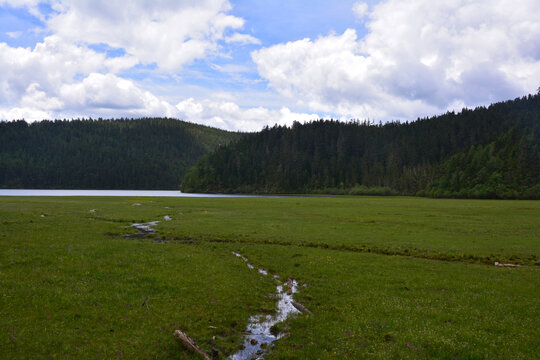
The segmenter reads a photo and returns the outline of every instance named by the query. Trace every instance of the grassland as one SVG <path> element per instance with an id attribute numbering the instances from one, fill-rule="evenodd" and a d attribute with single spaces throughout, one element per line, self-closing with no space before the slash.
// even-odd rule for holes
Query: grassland
<path id="1" fill-rule="evenodd" d="M 290 275 L 304 284 L 296 298 L 316 315 L 300 315 L 279 327 L 292 335 L 276 343 L 267 359 L 386 358 L 535 359 L 540 348 L 540 267 L 533 264 L 540 259 L 540 201 L 483 201 L 385 197 L 271 198 L 0 198 L 0 358 L 15 359 L 88 359 L 111 358 L 180 359 L 196 358 L 173 340 L 172 333 L 177 328 L 184 330 L 204 349 L 217 349 L 222 359 L 240 346 L 242 333 L 250 315 L 272 311 L 274 282 L 247 268 L 231 251 L 240 251 L 253 263 L 285 278 Z M 130 223 L 160 220 L 155 233 L 139 240 L 123 237 L 135 232 Z M 522 264 L 517 268 L 494 267 L 494 261 Z"/>

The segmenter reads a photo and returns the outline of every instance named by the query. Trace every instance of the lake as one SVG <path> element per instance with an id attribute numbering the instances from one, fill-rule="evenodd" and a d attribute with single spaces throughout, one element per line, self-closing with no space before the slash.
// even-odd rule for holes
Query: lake
<path id="1" fill-rule="evenodd" d="M 283 196 L 239 195 L 209 194 L 183 193 L 181 191 L 169 190 L 66 190 L 34 189 L 0 189 L 0 196 L 107 196 L 118 197 L 122 196 L 131 197 L 210 197 L 214 198 L 223 197 L 281 197 Z"/>

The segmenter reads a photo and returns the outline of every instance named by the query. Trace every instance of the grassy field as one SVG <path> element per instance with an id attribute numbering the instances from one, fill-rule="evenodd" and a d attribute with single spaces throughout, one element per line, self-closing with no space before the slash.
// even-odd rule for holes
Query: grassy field
<path id="1" fill-rule="evenodd" d="M 387 358 L 532 359 L 540 352 L 540 266 L 533 265 L 540 259 L 540 201 L 444 200 L 396 197 L 265 198 L 20 198 L 4 197 L 0 199 L 0 359 L 96 359 L 103 358 L 188 359 L 197 357 L 182 348 L 172 337 L 174 329 L 183 329 L 205 350 L 216 349 L 222 359 L 239 348 L 250 315 L 273 311 L 275 285 L 271 279 L 248 269 L 231 251 L 239 251 L 253 263 L 284 279 L 291 275 L 302 284 L 296 298 L 316 315 L 299 315 L 279 327 L 291 335 L 275 343 L 267 359 Z M 123 237 L 135 232 L 130 223 L 160 220 L 155 233 L 138 240 Z M 522 264 L 517 268 L 493 267 L 495 261 Z"/>

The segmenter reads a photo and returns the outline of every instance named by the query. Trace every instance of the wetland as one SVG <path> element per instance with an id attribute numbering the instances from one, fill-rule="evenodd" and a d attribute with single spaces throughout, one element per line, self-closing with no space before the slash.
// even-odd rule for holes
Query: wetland
<path id="1" fill-rule="evenodd" d="M 196 359 L 198 355 L 184 348 L 172 337 L 176 328 L 185 332 L 205 351 L 224 359 L 249 349 L 251 326 L 279 315 L 278 303 L 285 299 L 293 315 L 268 327 L 278 339 L 264 349 L 264 359 L 329 358 L 343 359 L 374 358 L 535 358 L 539 347 L 540 266 L 535 265 L 540 256 L 540 201 L 454 200 L 396 197 L 252 198 L 74 197 L 0 197 L 0 352 L 9 359 L 42 358 L 111 358 Z M 289 297 L 284 283 L 290 278 L 297 282 Z M 302 305 L 313 314 L 293 310 L 292 301 Z M 495 267 L 495 262 L 522 265 L 518 267 Z M 257 344 L 270 343 L 256 338 Z"/>

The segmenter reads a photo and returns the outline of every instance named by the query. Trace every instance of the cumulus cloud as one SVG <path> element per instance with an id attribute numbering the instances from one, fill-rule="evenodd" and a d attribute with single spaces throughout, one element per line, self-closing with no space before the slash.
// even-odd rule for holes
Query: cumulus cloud
<path id="1" fill-rule="evenodd" d="M 137 63 L 135 59 L 128 55 L 115 58 L 107 58 L 104 53 L 99 53 L 84 46 L 67 42 L 55 35 L 47 37 L 33 48 L 12 47 L 4 43 L 0 43 L 0 71 L 3 75 L 0 79 L 0 107 L 6 108 L 10 106 L 14 108 L 28 109 L 27 113 L 18 109 L 15 114 L 31 114 L 25 118 L 35 120 L 44 115 L 52 116 L 58 111 L 72 112 L 77 111 L 83 114 L 85 109 L 81 107 L 76 108 L 70 107 L 75 103 L 64 100 L 65 94 L 60 89 L 77 84 L 76 78 L 101 71 L 110 74 L 110 76 Z M 4 110 L 2 114 L 2 119 L 10 119 L 9 114 L 15 113 Z M 111 96 L 111 99 L 122 99 L 122 97 Z"/>
<path id="2" fill-rule="evenodd" d="M 242 108 L 232 101 L 216 100 L 207 99 L 199 101 L 189 98 L 178 103 L 176 107 L 180 113 L 180 117 L 188 121 L 214 126 L 229 130 L 248 131 L 260 131 L 265 125 L 273 126 L 274 124 L 283 125 L 290 125 L 295 121 L 303 122 L 320 118 L 317 114 L 296 113 L 285 107 L 278 110 L 274 110 L 261 107 Z"/>
<path id="3" fill-rule="evenodd" d="M 20 106 L 12 108 L 0 107 L 0 119 L 24 119 L 28 121 L 47 119 L 71 117 L 132 117 L 136 118 L 149 116 L 164 117 L 177 117 L 181 114 L 174 106 L 150 93 L 141 89 L 132 81 L 120 78 L 112 74 L 93 73 L 79 82 L 62 85 L 56 95 L 50 95 L 41 90 L 39 84 L 35 83 L 30 84 L 21 99 Z"/>
<path id="4" fill-rule="evenodd" d="M 159 87 L 156 75 L 181 80 L 183 74 L 197 75 L 197 69 L 190 73 L 189 65 L 201 59 L 212 69 L 235 81 L 249 75 L 251 83 L 260 83 L 261 79 L 252 79 L 250 64 L 216 64 L 215 57 L 232 56 L 232 46 L 260 45 L 260 40 L 242 32 L 244 19 L 232 15 L 229 0 L 169 0 L 147 1 L 93 0 L 0 0 L 0 6 L 22 7 L 41 20 L 43 39 L 32 48 L 15 47 L 0 42 L 0 119 L 26 118 L 30 120 L 44 118 L 80 116 L 172 116 L 233 130 L 259 130 L 263 125 L 284 124 L 318 118 L 317 113 L 334 115 L 339 118 L 405 119 L 494 102 L 536 91 L 540 77 L 540 3 L 536 0 L 521 0 L 518 7 L 512 0 L 454 0 L 443 2 L 427 0 L 388 0 L 372 6 L 363 1 L 356 1 L 351 9 L 369 32 L 363 37 L 353 28 L 340 33 L 332 33 L 313 39 L 301 39 L 260 49 L 250 54 L 259 74 L 275 92 L 258 98 L 252 93 L 240 100 L 234 96 L 218 98 L 208 94 L 208 100 L 186 99 L 173 106 L 179 100 Z M 138 81 L 126 79 L 128 73 L 137 80 L 137 69 L 151 73 L 148 79 Z M 149 92 L 149 87 L 168 97 L 168 102 Z M 279 110 L 258 107 L 259 103 L 274 108 L 287 104 Z M 17 38 L 18 32 L 9 32 L 8 37 Z M 297 106 L 308 113 L 292 111 Z M 250 104 L 247 108 L 237 104 Z M 49 7 L 40 6 L 44 1 Z"/>
<path id="5" fill-rule="evenodd" d="M 83 108 L 88 110 L 93 113 L 106 112 L 110 116 L 114 115 L 131 116 L 162 116 L 173 117 L 178 115 L 178 111 L 171 105 L 164 101 L 160 100 L 150 92 L 141 90 L 132 81 L 120 78 L 111 74 L 106 74 L 92 73 L 81 82 L 62 86 L 60 90 L 60 96 L 69 108 Z"/>
<path id="6" fill-rule="evenodd" d="M 175 0 L 147 1 L 79 0 L 68 3 L 64 3 L 59 13 L 48 20 L 48 28 L 62 38 L 71 41 L 83 41 L 90 44 L 107 44 L 114 48 L 121 48 L 144 64 L 156 64 L 161 70 L 177 72 L 194 60 L 203 58 L 210 53 L 218 51 L 218 41 L 224 39 L 226 30 L 239 29 L 245 24 L 243 19 L 227 14 L 231 7 L 227 0 L 193 0 L 179 1 Z M 249 35 L 244 35 L 244 42 L 250 40 Z M 239 33 L 236 38 L 240 39 L 243 35 Z"/>
<path id="7" fill-rule="evenodd" d="M 0 107 L 0 120 L 6 120 L 4 119 L 15 120 L 23 120 L 23 119 L 28 121 L 28 119 L 35 120 L 52 119 L 51 113 L 40 109 L 35 109 L 24 107 L 25 108 L 17 107 L 10 107 L 8 108 L 4 107 Z"/>
<path id="8" fill-rule="evenodd" d="M 77 73 L 87 73 L 101 69 L 107 70 L 105 55 L 96 52 L 85 47 L 67 43 L 56 36 L 49 36 L 35 46 L 34 49 L 18 47 L 12 47 L 4 43 L 0 43 L 0 71 L 3 75 L 0 79 L 0 91 L 2 95 L 0 99 L 11 103 L 17 102 L 26 91 L 29 85 L 36 83 L 46 92 L 53 92 L 62 84 L 72 80 Z"/>
<path id="9" fill-rule="evenodd" d="M 20 102 L 21 106 L 25 108 L 34 109 L 40 109 L 46 111 L 50 111 L 59 110 L 63 108 L 64 104 L 61 100 L 56 97 L 49 97 L 45 92 L 40 89 L 40 85 L 37 83 L 33 83 L 28 86 L 25 93 Z"/>
<path id="10" fill-rule="evenodd" d="M 84 117 L 145 116 L 178 116 L 179 112 L 175 107 L 142 89 L 140 85 L 131 80 L 121 78 L 121 73 L 139 64 L 154 65 L 158 73 L 176 74 L 193 61 L 219 52 L 219 41 L 246 44 L 259 42 L 254 37 L 236 32 L 225 38 L 226 31 L 241 29 L 245 20 L 228 14 L 231 7 L 227 0 L 167 0 L 147 2 L 129 2 L 112 0 L 84 0 L 70 1 L 48 0 L 0 0 L 0 6 L 25 8 L 46 25 L 42 31 L 48 35 L 33 48 L 12 47 L 5 43 L 0 44 L 0 119 L 24 118 L 31 121 L 46 118 L 80 116 Z M 121 49 L 120 55 L 110 57 L 106 52 L 94 50 L 95 46 L 110 49 Z M 48 3 L 52 10 L 45 16 L 40 9 L 40 3 Z"/>
<path id="11" fill-rule="evenodd" d="M 261 76 L 267 80 L 269 85 L 285 96 L 295 98 L 315 111 L 331 112 L 354 117 L 374 117 L 388 120 L 394 118 L 410 118 L 418 114 L 434 114 L 461 105 L 473 106 L 510 98 L 532 92 L 537 88 L 540 77 L 540 23 L 536 20 L 540 9 L 540 2 L 533 0 L 524 0 L 517 6 L 510 0 L 493 0 L 436 2 L 429 0 L 390 0 L 374 6 L 366 26 L 369 33 L 360 40 L 353 28 L 342 33 L 280 44 L 252 52 L 252 57 Z M 357 2 L 353 10 L 364 12 L 365 7 Z"/>

